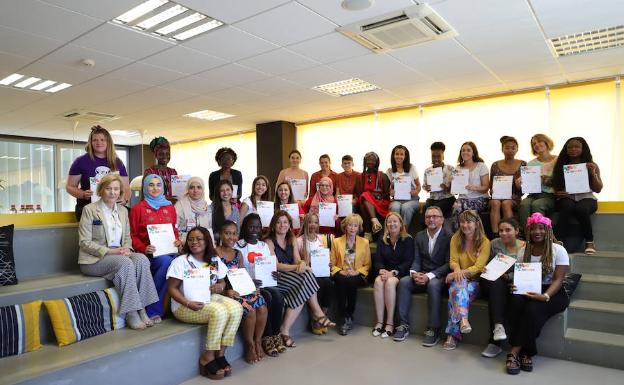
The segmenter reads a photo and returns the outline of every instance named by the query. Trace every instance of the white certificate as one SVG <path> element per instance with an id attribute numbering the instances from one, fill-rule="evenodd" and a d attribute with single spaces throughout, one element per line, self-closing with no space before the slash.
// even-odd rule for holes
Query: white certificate
<path id="1" fill-rule="evenodd" d="M 327 248 L 320 248 L 310 251 L 310 257 L 311 267 L 315 276 L 318 277 L 330 277 L 330 266 L 329 268 L 330 260 L 330 250 Z"/>
<path id="2" fill-rule="evenodd" d="M 430 188 L 430 192 L 434 192 L 443 191 L 441 186 L 444 182 L 443 177 L 443 167 L 436 167 L 434 168 L 429 168 L 425 170 L 425 182 Z"/>
<path id="3" fill-rule="evenodd" d="M 319 202 L 319 225 L 329 227 L 335 227 L 335 221 L 334 217 L 336 216 L 337 204 L 333 203 Z"/>
<path id="4" fill-rule="evenodd" d="M 411 200 L 411 182 L 410 177 L 400 176 L 394 178 L 394 200 Z"/>
<path id="5" fill-rule="evenodd" d="M 254 273 L 255 279 L 260 280 L 262 283 L 261 287 L 270 287 L 277 286 L 277 281 L 273 278 L 272 273 L 277 271 L 277 261 L 276 256 L 272 255 L 264 256 L 256 255 L 254 259 Z"/>
<path id="6" fill-rule="evenodd" d="M 296 201 L 300 201 L 305 200 L 306 192 L 306 180 L 304 179 L 291 179 L 289 182 L 290 184 L 293 196 Z"/>
<path id="7" fill-rule="evenodd" d="M 589 185 L 589 178 L 586 163 L 580 163 L 578 164 L 574 164 L 564 165 L 563 168 L 566 192 L 570 194 L 591 192 L 591 189 Z"/>
<path id="8" fill-rule="evenodd" d="M 185 193 L 186 187 L 188 181 L 191 177 L 191 175 L 171 175 L 171 195 L 179 199 L 183 197 Z"/>
<path id="9" fill-rule="evenodd" d="M 492 199 L 499 199 L 503 200 L 512 198 L 512 194 L 513 176 L 508 176 L 494 176 L 492 184 Z"/>
<path id="10" fill-rule="evenodd" d="M 257 212 L 261 219 L 262 227 L 269 227 L 272 218 L 274 214 L 274 202 L 270 201 L 256 201 L 256 208 Z"/>
<path id="11" fill-rule="evenodd" d="M 211 273 L 209 268 L 194 268 L 192 269 L 188 270 L 188 277 L 183 278 L 182 289 L 185 298 L 186 297 L 189 301 L 195 301 L 209 304 L 211 295 L 210 289 L 211 283 Z"/>
<path id="12" fill-rule="evenodd" d="M 232 194 L 232 198 L 238 198 L 238 190 L 239 186 L 237 185 L 232 185 L 233 190 Z"/>
<path id="13" fill-rule="evenodd" d="M 99 185 L 99 180 L 95 180 L 97 179 L 95 177 L 91 177 L 89 178 L 90 184 L 90 189 L 93 193 L 91 196 L 91 203 L 96 202 L 100 200 L 100 196 L 96 194 L 97 188 L 98 183 Z"/>
<path id="14" fill-rule="evenodd" d="M 156 250 L 153 254 L 154 257 L 170 254 L 178 255 L 178 248 L 174 245 L 175 239 L 173 228 L 171 223 L 167 223 L 165 224 L 157 224 L 147 225 L 147 230 L 150 242 L 150 244 L 154 246 Z"/>
<path id="15" fill-rule="evenodd" d="M 338 211 L 338 216 L 342 218 L 352 213 L 353 206 L 352 203 L 353 199 L 353 195 L 351 194 L 346 194 L 342 195 L 338 195 L 337 197 Z"/>
<path id="16" fill-rule="evenodd" d="M 251 294 L 255 292 L 256 288 L 249 274 L 246 269 L 242 268 L 235 268 L 228 271 L 227 276 L 230 283 L 232 287 L 238 294 L 242 296 Z"/>
<path id="17" fill-rule="evenodd" d="M 514 284 L 516 287 L 514 294 L 524 294 L 531 292 L 541 294 L 542 272 L 541 262 L 537 262 L 535 263 L 516 263 L 514 269 Z"/>
<path id="18" fill-rule="evenodd" d="M 299 206 L 296 202 L 291 204 L 284 204 L 280 205 L 280 210 L 286 211 L 291 217 L 293 222 L 293 229 L 298 229 L 301 227 L 299 215 Z"/>
<path id="19" fill-rule="evenodd" d="M 542 193 L 541 178 L 541 166 L 521 166 L 520 170 L 521 174 L 522 182 L 522 193 L 525 194 Z"/>
<path id="20" fill-rule="evenodd" d="M 467 194 L 466 186 L 469 184 L 469 170 L 465 169 L 453 169 L 452 173 L 451 194 Z"/>
<path id="21" fill-rule="evenodd" d="M 500 253 L 498 253 L 486 266 L 486 272 L 481 274 L 481 278 L 488 279 L 486 280 L 495 281 L 502 275 L 511 267 L 516 263 L 516 259 L 510 256 Z"/>

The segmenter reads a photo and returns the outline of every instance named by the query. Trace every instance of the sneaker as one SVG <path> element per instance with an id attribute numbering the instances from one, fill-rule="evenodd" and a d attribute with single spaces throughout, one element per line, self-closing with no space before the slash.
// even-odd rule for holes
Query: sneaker
<path id="1" fill-rule="evenodd" d="M 484 357 L 491 358 L 495 357 L 502 352 L 502 349 L 498 346 L 494 344 L 491 343 L 487 345 L 487 347 L 482 351 L 481 355 Z"/>
<path id="2" fill-rule="evenodd" d="M 408 325 L 401 325 L 396 328 L 394 333 L 393 340 L 399 342 L 404 341 L 409 335 L 409 329 Z"/>
<path id="3" fill-rule="evenodd" d="M 424 335 L 424 339 L 423 340 L 422 345 L 426 347 L 430 347 L 434 346 L 438 343 L 439 339 L 439 333 L 434 330 L 430 328 L 429 328 L 425 331 Z"/>
<path id="4" fill-rule="evenodd" d="M 346 336 L 353 326 L 353 322 L 351 317 L 346 317 L 344 322 L 338 330 L 338 333 L 341 335 Z"/>
<path id="5" fill-rule="evenodd" d="M 493 331 L 493 340 L 496 341 L 501 341 L 507 339 L 507 338 L 504 326 L 501 324 L 495 324 Z"/>

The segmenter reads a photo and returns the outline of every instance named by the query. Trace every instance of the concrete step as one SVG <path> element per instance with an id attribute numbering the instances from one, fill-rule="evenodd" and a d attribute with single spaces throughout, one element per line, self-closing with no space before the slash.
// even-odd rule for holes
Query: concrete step
<path id="1" fill-rule="evenodd" d="M 575 299 L 571 303 L 568 310 L 568 321 L 567 325 L 569 328 L 590 330 L 607 333 L 624 334 L 624 304 L 619 303 L 596 301 Z"/>
<path id="2" fill-rule="evenodd" d="M 624 252 L 608 251 L 599 251 L 594 255 L 587 255 L 580 253 L 574 253 L 570 255 L 571 259 L 572 271 L 583 274 L 611 275 L 616 276 L 624 276 Z"/>
<path id="3" fill-rule="evenodd" d="M 624 276 L 601 275 L 593 274 L 583 274 L 580 282 L 573 296 L 574 299 L 579 299 L 608 302 L 624 303 Z"/>
<path id="4" fill-rule="evenodd" d="M 624 362 L 621 357 L 624 357 L 624 334 L 607 333 L 581 329 L 568 328 L 565 334 L 565 345 L 566 359 L 574 361 L 614 368 L 619 369 L 624 369 Z"/>

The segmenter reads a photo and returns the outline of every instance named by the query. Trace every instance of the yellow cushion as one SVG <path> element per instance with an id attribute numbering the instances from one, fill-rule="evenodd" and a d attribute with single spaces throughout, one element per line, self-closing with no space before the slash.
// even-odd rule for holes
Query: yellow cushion
<path id="1" fill-rule="evenodd" d="M 42 301 L 38 300 L 25 304 L 0 307 L 0 357 L 15 355 L 37 350 L 41 347 L 39 329 L 39 317 Z"/>

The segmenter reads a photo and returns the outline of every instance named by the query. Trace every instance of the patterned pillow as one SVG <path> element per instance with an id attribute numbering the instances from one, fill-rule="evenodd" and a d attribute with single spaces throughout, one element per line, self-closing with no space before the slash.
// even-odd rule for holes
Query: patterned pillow
<path id="1" fill-rule="evenodd" d="M 37 350 L 41 347 L 39 329 L 39 316 L 42 301 L 38 300 L 25 304 L 0 307 L 0 357 L 22 354 L 31 351 Z"/>
<path id="2" fill-rule="evenodd" d="M 15 266 L 13 250 L 13 243 L 14 225 L 10 225 L 6 226 L 0 227 L 0 286 L 13 285 L 18 283 L 15 272 Z"/>
<path id="3" fill-rule="evenodd" d="M 43 301 L 51 319 L 58 346 L 65 346 L 94 336 L 125 327 L 125 320 L 118 315 L 119 297 L 114 287 L 103 290 L 62 299 Z"/>

